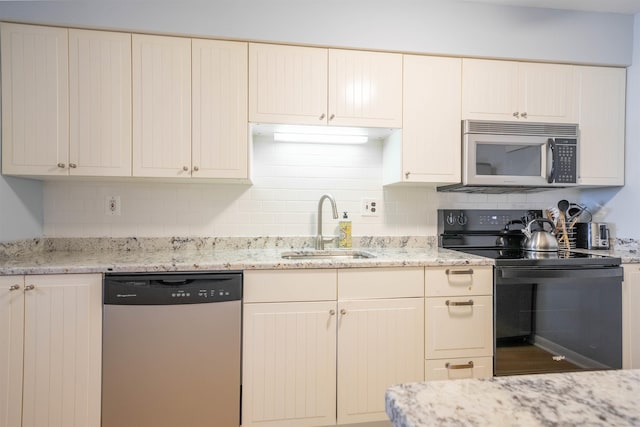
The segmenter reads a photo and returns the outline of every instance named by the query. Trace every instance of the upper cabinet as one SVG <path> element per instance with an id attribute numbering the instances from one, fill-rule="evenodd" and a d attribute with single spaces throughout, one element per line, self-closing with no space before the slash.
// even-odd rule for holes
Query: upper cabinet
<path id="1" fill-rule="evenodd" d="M 3 174 L 55 176 L 131 176 L 131 48 L 130 35 L 121 33 L 68 29 L 2 23 Z"/>
<path id="2" fill-rule="evenodd" d="M 259 123 L 280 123 L 306 125 L 322 125 L 380 127 L 402 127 L 402 55 L 398 54 L 262 44 L 249 44 L 249 121 Z"/>
<path id="3" fill-rule="evenodd" d="M 172 177 L 189 178 L 191 174 L 191 39 L 174 37 L 133 34 L 132 40 L 133 88 L 133 175 L 147 177 Z"/>
<path id="4" fill-rule="evenodd" d="M 70 97 L 69 132 L 69 171 L 71 175 L 116 176 L 131 176 L 131 35 L 126 33 L 81 30 L 69 29 L 69 93 Z"/>
<path id="5" fill-rule="evenodd" d="M 31 175 L 68 175 L 69 150 L 68 29 L 5 23 L 1 24 L 2 83 L 2 171 L 6 174 Z"/>
<path id="6" fill-rule="evenodd" d="M 439 184 L 460 182 L 461 168 L 461 145 L 460 141 L 461 127 L 461 59 L 412 55 L 404 55 L 403 74 L 404 85 L 403 94 L 403 119 L 402 132 L 391 136 L 384 146 L 384 184 L 404 182 Z"/>
<path id="7" fill-rule="evenodd" d="M 543 122 L 566 123 L 576 123 L 578 119 L 577 114 L 577 104 L 575 71 L 573 65 L 531 63 L 507 61 L 471 59 L 464 58 L 463 63 L 463 78 L 462 115 L 464 119 Z"/>
<path id="8" fill-rule="evenodd" d="M 580 127 L 579 152 L 579 185 L 624 185 L 625 115 L 626 71 L 622 68 L 580 66 L 576 67 L 578 80 L 579 94 L 579 123 Z"/>

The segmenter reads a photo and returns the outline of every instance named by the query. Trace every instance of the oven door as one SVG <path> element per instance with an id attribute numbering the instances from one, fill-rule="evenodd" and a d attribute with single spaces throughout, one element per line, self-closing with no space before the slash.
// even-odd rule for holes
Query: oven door
<path id="1" fill-rule="evenodd" d="M 565 372 L 600 369 L 618 369 L 622 367 L 622 267 L 571 267 L 497 267 L 494 292 L 494 372 L 496 376 L 519 374 Z"/>

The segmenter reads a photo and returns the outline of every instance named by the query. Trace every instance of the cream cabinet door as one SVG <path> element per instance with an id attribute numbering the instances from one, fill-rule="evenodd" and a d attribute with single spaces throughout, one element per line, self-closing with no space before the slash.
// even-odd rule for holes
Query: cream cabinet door
<path id="1" fill-rule="evenodd" d="M 70 110 L 69 169 L 70 175 L 97 176 L 131 176 L 131 35 L 124 33 L 69 29 L 69 80 Z"/>
<path id="2" fill-rule="evenodd" d="M 24 276 L 0 276 L 0 427 L 12 427 L 21 426 L 22 412 L 23 368 L 24 308 Z"/>
<path id="3" fill-rule="evenodd" d="M 464 58 L 463 63 L 463 86 L 462 103 L 463 119 L 568 123 L 575 123 L 577 119 L 577 97 L 574 68 L 570 65 L 529 63 L 523 62 L 471 59 Z"/>
<path id="4" fill-rule="evenodd" d="M 323 426 L 335 424 L 336 402 L 336 301 L 315 301 L 311 302 L 267 303 L 245 304 L 243 316 L 243 384 L 242 427 L 253 426 L 301 427 L 308 426 Z"/>
<path id="5" fill-rule="evenodd" d="M 425 351 L 427 359 L 437 359 L 461 357 L 493 356 L 493 301 L 491 296 L 462 296 L 460 297 L 431 297 L 425 299 L 425 335 L 426 347 Z"/>
<path id="6" fill-rule="evenodd" d="M 401 140 L 401 169 L 394 180 L 401 182 L 411 182 L 440 184 L 460 182 L 461 176 L 461 59 L 410 55 L 404 55 L 403 122 Z"/>
<path id="7" fill-rule="evenodd" d="M 328 60 L 329 79 L 328 84 L 328 117 L 330 125 L 342 126 L 383 127 L 398 128 L 402 127 L 402 54 L 347 50 L 330 49 Z"/>
<path id="8" fill-rule="evenodd" d="M 247 43 L 210 40 L 192 39 L 192 176 L 210 178 L 248 178 L 248 128 L 247 124 L 248 74 Z"/>
<path id="9" fill-rule="evenodd" d="M 27 175 L 68 175 L 69 120 L 68 89 L 68 29 L 6 23 L 1 23 L 2 83 L 2 172 L 6 174 Z"/>
<path id="10" fill-rule="evenodd" d="M 328 49 L 252 43 L 249 46 L 249 121 L 257 123 L 282 123 L 308 125 L 322 125 L 327 123 L 327 63 Z"/>
<path id="11" fill-rule="evenodd" d="M 424 307 L 423 298 L 389 299 L 340 301 L 338 307 L 338 424 L 366 422 L 387 420 L 385 412 L 385 391 L 390 385 L 405 382 L 422 381 L 424 377 Z"/>
<path id="12" fill-rule="evenodd" d="M 625 164 L 624 160 L 625 148 L 625 107 L 626 85 L 626 70 L 622 68 L 595 67 L 577 66 L 579 93 L 579 124 L 580 128 L 579 153 L 579 185 L 624 185 Z"/>
<path id="13" fill-rule="evenodd" d="M 623 264 L 624 273 L 623 292 L 623 300 L 622 304 L 623 314 L 623 368 L 628 369 L 640 369 L 640 264 Z"/>
<path id="14" fill-rule="evenodd" d="M 102 324 L 102 275 L 66 275 L 26 276 L 25 284 L 24 355 L 24 370 L 23 427 L 100 427 Z"/>
<path id="15" fill-rule="evenodd" d="M 133 96 L 133 176 L 142 177 L 168 177 L 187 178 L 191 176 L 191 39 L 174 37 L 132 34 Z"/>

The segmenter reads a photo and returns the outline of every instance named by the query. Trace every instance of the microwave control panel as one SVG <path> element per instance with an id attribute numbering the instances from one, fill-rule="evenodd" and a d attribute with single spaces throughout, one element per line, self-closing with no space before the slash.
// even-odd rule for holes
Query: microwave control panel
<path id="1" fill-rule="evenodd" d="M 556 138 L 555 142 L 554 163 L 557 170 L 555 176 L 555 183 L 577 183 L 577 139 L 568 139 Z"/>

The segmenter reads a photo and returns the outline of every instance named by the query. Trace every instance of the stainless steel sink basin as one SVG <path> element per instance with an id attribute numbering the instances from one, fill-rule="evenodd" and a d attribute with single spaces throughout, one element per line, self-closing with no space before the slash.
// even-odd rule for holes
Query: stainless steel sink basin
<path id="1" fill-rule="evenodd" d="M 360 259 L 375 258 L 376 255 L 363 251 L 343 249 L 345 250 L 338 249 L 333 250 L 311 250 L 297 251 L 283 252 L 280 256 L 284 259 L 294 260 L 337 259 Z"/>

